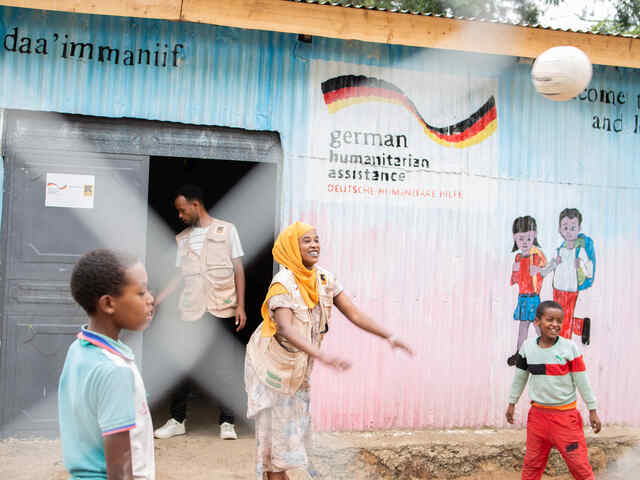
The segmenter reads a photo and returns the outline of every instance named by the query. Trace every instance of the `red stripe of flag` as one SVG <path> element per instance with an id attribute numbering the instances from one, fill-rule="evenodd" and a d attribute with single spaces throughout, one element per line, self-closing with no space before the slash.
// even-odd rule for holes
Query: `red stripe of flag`
<path id="1" fill-rule="evenodd" d="M 395 92 L 387 89 L 377 87 L 357 86 L 352 86 L 350 87 L 345 87 L 325 93 L 324 98 L 327 104 L 334 102 L 332 101 L 358 96 L 378 96 L 401 99 L 406 97 L 399 92 Z"/>
<path id="2" fill-rule="evenodd" d="M 465 140 L 474 136 L 480 132 L 497 117 L 497 112 L 495 106 L 470 127 L 460 133 L 448 135 L 446 134 L 441 134 L 431 130 L 433 134 L 442 139 L 450 142 L 455 143 Z"/>
<path id="3" fill-rule="evenodd" d="M 408 102 L 404 94 L 381 88 L 361 86 L 362 87 L 346 87 L 325 93 L 324 96 L 325 103 L 328 105 L 338 100 L 344 100 L 349 98 L 374 96 L 392 99 L 396 100 L 400 102 L 413 113 L 417 113 L 413 107 Z"/>
<path id="4" fill-rule="evenodd" d="M 357 87 L 346 87 L 325 93 L 324 96 L 325 103 L 328 105 L 336 101 L 359 97 L 365 97 L 372 96 L 393 99 L 401 103 L 412 113 L 417 116 L 420 116 L 415 109 L 408 101 L 405 95 L 398 92 L 376 87 L 359 86 Z M 471 126 L 464 131 L 454 134 L 445 134 L 429 129 L 433 134 L 439 138 L 452 143 L 460 142 L 472 137 L 479 133 L 489 124 L 497 118 L 497 109 L 494 107 Z"/>

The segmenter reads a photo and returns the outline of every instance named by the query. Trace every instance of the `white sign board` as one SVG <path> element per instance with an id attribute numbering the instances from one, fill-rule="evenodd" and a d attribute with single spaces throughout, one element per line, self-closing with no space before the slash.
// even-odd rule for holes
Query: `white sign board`
<path id="1" fill-rule="evenodd" d="M 95 180 L 95 175 L 84 175 L 53 173 L 47 173 L 46 179 L 45 204 L 46 207 L 80 208 L 91 209 L 94 207 Z"/>
<path id="2" fill-rule="evenodd" d="M 335 201 L 388 201 L 426 206 L 477 205 L 479 191 L 469 183 L 471 173 L 490 176 L 497 163 L 497 112 L 495 101 L 497 82 L 491 78 L 479 79 L 435 72 L 429 73 L 317 60 L 312 63 L 310 89 L 311 107 L 309 124 L 313 126 L 313 133 L 309 135 L 308 158 L 312 168 L 307 191 L 312 200 Z"/>

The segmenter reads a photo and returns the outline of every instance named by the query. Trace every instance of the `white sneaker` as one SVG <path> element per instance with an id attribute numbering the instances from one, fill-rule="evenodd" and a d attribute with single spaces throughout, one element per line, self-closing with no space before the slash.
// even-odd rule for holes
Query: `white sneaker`
<path id="1" fill-rule="evenodd" d="M 185 426 L 185 422 L 179 422 L 173 418 L 170 418 L 163 426 L 159 428 L 154 431 L 154 436 L 159 439 L 167 439 L 179 435 L 184 435 L 186 432 Z"/>
<path id="2" fill-rule="evenodd" d="M 234 424 L 229 423 L 225 422 L 220 425 L 220 438 L 223 440 L 234 440 L 238 439 Z"/>

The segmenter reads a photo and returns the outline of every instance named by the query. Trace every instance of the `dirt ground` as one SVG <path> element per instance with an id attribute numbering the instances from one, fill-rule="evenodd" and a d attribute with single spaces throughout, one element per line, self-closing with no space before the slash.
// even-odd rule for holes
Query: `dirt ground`
<path id="1" fill-rule="evenodd" d="M 255 480 L 254 467 L 254 443 L 252 438 L 245 437 L 233 442 L 222 442 L 210 434 L 190 432 L 188 435 L 156 443 L 157 480 L 250 480 Z M 9 439 L 0 441 L 0 478 L 15 480 L 67 480 L 68 476 L 62 464 L 59 441 L 42 439 L 22 440 Z M 460 477 L 461 480 L 520 480 L 519 472 L 488 472 L 471 477 Z M 306 480 L 306 475 L 295 471 L 291 480 Z M 563 477 L 545 477 L 559 480 Z M 565 476 L 562 480 L 571 478 Z"/>
<path id="2" fill-rule="evenodd" d="M 210 432 L 192 431 L 188 435 L 156 442 L 157 480 L 181 480 L 185 479 L 200 480 L 255 480 L 254 467 L 254 439 L 244 434 L 239 440 L 223 442 Z M 25 440 L 10 439 L 0 441 L 0 478 L 16 480 L 66 480 L 68 476 L 61 461 L 60 441 L 56 440 L 35 439 Z M 459 480 L 520 480 L 520 473 L 515 471 L 491 470 L 469 476 L 455 477 Z M 640 471 L 636 469 L 622 474 L 599 472 L 596 479 L 637 480 Z M 301 472 L 292 472 L 290 480 L 303 480 L 310 478 Z M 556 476 L 543 476 L 548 480 L 570 480 L 572 476 L 566 475 Z M 375 435 L 367 440 L 369 444 L 375 442 Z M 436 478 L 427 476 L 418 478 Z"/>
<path id="3" fill-rule="evenodd" d="M 520 480 L 519 466 L 524 449 L 524 432 L 520 430 L 486 430 L 456 430 L 398 431 L 316 434 L 314 453 L 314 465 L 320 474 L 319 478 L 330 480 L 347 479 L 431 479 L 442 478 L 464 480 Z M 213 414 L 201 405 L 194 405 L 191 415 L 195 418 L 188 426 L 188 434 L 155 442 L 157 480 L 255 480 L 254 453 L 255 444 L 249 424 L 238 425 L 240 438 L 236 441 L 220 441 Z M 68 478 L 61 460 L 61 448 L 59 440 L 33 439 L 6 439 L 0 441 L 0 478 L 15 480 L 64 480 Z M 640 429 L 606 426 L 598 436 L 587 433 L 591 461 L 599 469 L 596 478 L 600 480 L 637 480 L 640 476 Z M 572 476 L 560 471 L 564 468 L 561 459 L 552 457 L 547 473 L 556 474 L 543 477 L 548 480 L 571 480 Z M 310 478 L 302 472 L 290 472 L 291 480 L 304 480 Z M 161 424 L 167 417 L 158 411 L 153 419 Z M 460 473 L 465 471 L 473 471 L 469 476 Z"/>

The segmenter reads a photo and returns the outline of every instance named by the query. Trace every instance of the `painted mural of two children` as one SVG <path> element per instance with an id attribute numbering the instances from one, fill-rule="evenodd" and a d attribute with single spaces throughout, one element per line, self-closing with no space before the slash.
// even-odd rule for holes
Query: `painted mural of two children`
<path id="1" fill-rule="evenodd" d="M 528 336 L 529 325 L 534 322 L 536 309 L 540 303 L 540 293 L 545 276 L 553 273 L 553 300 L 562 306 L 564 315 L 560 336 L 571 339 L 574 334 L 581 338 L 582 343 L 586 345 L 590 343 L 590 317 L 576 318 L 574 314 L 579 292 L 592 286 L 594 280 L 596 263 L 594 244 L 590 237 L 581 232 L 582 214 L 577 208 L 566 208 L 559 214 L 558 229 L 563 239 L 562 244 L 556 249 L 555 256 L 548 262 L 537 240 L 537 222 L 532 216 L 519 216 L 513 221 L 512 231 L 514 243 L 512 251 L 517 252 L 512 269 L 510 285 L 518 284 L 519 294 L 513 317 L 519 324 L 516 353 L 508 358 L 507 363 L 511 366 L 515 365 L 517 353 Z"/>

